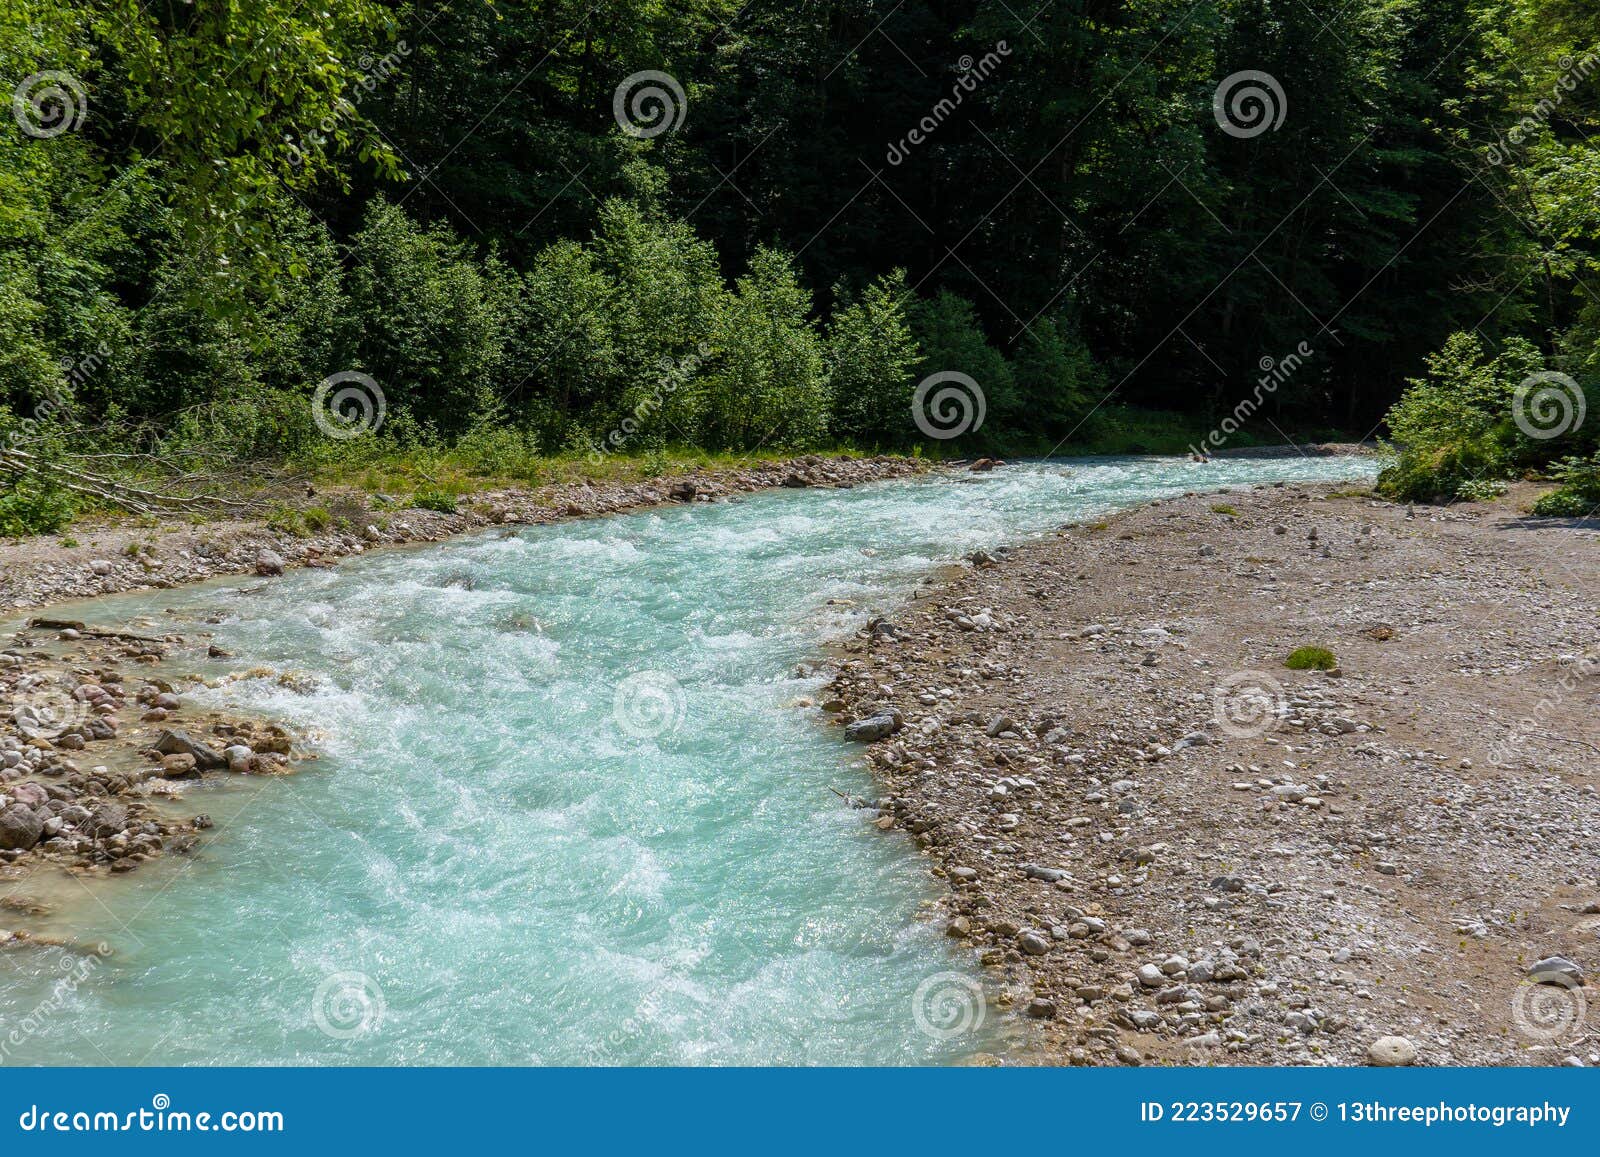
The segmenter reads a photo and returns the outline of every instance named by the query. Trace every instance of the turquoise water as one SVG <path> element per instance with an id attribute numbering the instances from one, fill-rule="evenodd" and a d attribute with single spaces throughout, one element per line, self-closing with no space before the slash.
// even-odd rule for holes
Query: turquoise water
<path id="1" fill-rule="evenodd" d="M 939 891 L 903 837 L 878 833 L 829 790 L 874 794 L 856 753 L 794 702 L 820 685 L 793 670 L 942 563 L 1094 512 L 1186 489 L 1257 481 L 1370 477 L 1371 462 L 1342 459 L 1219 462 L 1202 468 L 1167 459 L 1107 459 L 1013 467 L 989 476 L 880 484 L 847 491 L 779 491 L 726 502 L 475 536 L 424 549 L 391 551 L 263 584 L 211 585 L 101 600 L 73 612 L 106 624 L 175 609 L 180 620 L 215 617 L 216 641 L 239 657 L 211 674 L 260 665 L 309 675 L 297 691 L 260 677 L 202 693 L 205 701 L 266 710 L 319 734 L 325 757 L 284 780 L 227 779 L 189 791 L 184 806 L 219 820 L 201 856 L 152 865 L 71 906 L 54 927 L 116 949 L 62 987 L 69 963 L 51 949 L 0 955 L 0 1029 L 26 1028 L 20 1043 L 0 1041 L 0 1063 L 744 1064 L 787 1063 L 944 1063 L 1005 1046 L 1005 1019 L 971 1004 L 962 982 L 981 973 L 917 913 Z"/>

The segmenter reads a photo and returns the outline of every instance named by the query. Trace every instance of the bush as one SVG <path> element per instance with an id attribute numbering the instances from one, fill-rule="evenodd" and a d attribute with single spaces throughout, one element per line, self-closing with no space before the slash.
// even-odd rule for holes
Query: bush
<path id="1" fill-rule="evenodd" d="M 69 494 L 39 479 L 28 478 L 14 480 L 0 476 L 0 536 L 15 537 L 53 533 L 65 527 L 76 513 Z"/>
<path id="2" fill-rule="evenodd" d="M 1094 433 L 1087 428 L 1091 414 L 1105 390 L 1104 375 L 1074 327 L 1068 319 L 1043 317 L 1032 323 L 1012 358 L 1018 410 L 1014 423 L 1017 429 L 1054 440 L 1070 436 L 1084 441 Z"/>
<path id="3" fill-rule="evenodd" d="M 1427 358 L 1428 376 L 1414 380 L 1386 417 L 1392 439 L 1398 445 L 1398 460 L 1380 474 L 1376 489 L 1390 498 L 1427 501 L 1471 497 L 1476 480 L 1502 479 L 1519 469 L 1542 466 L 1577 438 L 1591 435 L 1582 429 L 1553 438 L 1535 438 L 1520 429 L 1512 414 L 1519 388 L 1543 368 L 1543 358 L 1531 342 L 1518 338 L 1507 338 L 1500 353 L 1491 356 L 1477 334 L 1454 333 L 1441 350 Z"/>
<path id="4" fill-rule="evenodd" d="M 457 510 L 457 501 L 456 497 L 438 490 L 423 490 L 415 493 L 409 505 L 414 508 L 430 510 L 447 514 L 454 514 Z"/>
<path id="5" fill-rule="evenodd" d="M 1561 461 L 1551 472 L 1561 485 L 1543 495 L 1533 504 L 1532 514 L 1545 517 L 1590 517 L 1600 508 L 1600 452 L 1587 458 L 1570 457 Z"/>
<path id="6" fill-rule="evenodd" d="M 353 364 L 335 369 L 362 368 L 376 379 L 391 409 L 405 409 L 447 435 L 467 430 L 498 385 L 517 302 L 512 279 L 496 261 L 475 262 L 462 244 L 445 228 L 422 229 L 399 208 L 379 199 L 374 202 L 351 246 L 354 267 L 348 279 L 348 303 L 344 322 L 354 339 Z"/>
<path id="7" fill-rule="evenodd" d="M 737 280 L 736 293 L 721 312 L 713 345 L 717 352 L 699 395 L 698 427 L 702 444 L 715 448 L 751 450 L 764 446 L 795 448 L 814 445 L 826 435 L 830 403 L 822 342 L 810 318 L 811 294 L 800 285 L 789 255 L 765 247 L 756 251 L 748 275 Z"/>
<path id="8" fill-rule="evenodd" d="M 976 381 L 984 402 L 986 427 L 1001 428 L 1016 414 L 1012 369 L 1002 353 L 988 344 L 972 304 L 954 293 L 942 292 L 932 299 L 919 302 L 912 312 L 912 327 L 923 356 L 913 375 L 920 381 L 932 374 L 948 371 L 963 373 Z M 987 440 L 980 432 L 979 441 Z"/>
<path id="9" fill-rule="evenodd" d="M 854 301 L 840 296 L 827 331 L 826 353 L 832 398 L 831 430 L 835 437 L 857 443 L 897 446 L 911 442 L 916 429 L 908 421 L 919 351 L 909 319 L 910 296 L 902 270 L 876 280 Z"/>
<path id="10" fill-rule="evenodd" d="M 1334 654 L 1326 648 L 1315 646 L 1305 646 L 1297 649 L 1288 656 L 1285 662 L 1287 668 L 1295 670 L 1332 670 L 1338 665 Z"/>

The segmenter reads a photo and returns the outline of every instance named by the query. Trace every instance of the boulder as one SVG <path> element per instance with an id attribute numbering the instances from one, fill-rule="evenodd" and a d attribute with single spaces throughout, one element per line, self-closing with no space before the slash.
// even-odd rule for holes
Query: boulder
<path id="1" fill-rule="evenodd" d="M 128 821 L 127 811 L 122 805 L 106 802 L 97 805 L 92 811 L 86 825 L 92 834 L 100 838 L 108 838 L 121 832 L 127 827 Z"/>
<path id="2" fill-rule="evenodd" d="M 283 575 L 286 565 L 282 557 L 270 549 L 263 549 L 258 553 L 255 566 L 257 574 L 266 577 Z"/>
<path id="3" fill-rule="evenodd" d="M 860 742 L 872 742 L 888 737 L 895 729 L 895 719 L 887 714 L 871 716 L 848 724 L 845 729 L 846 738 Z"/>
<path id="4" fill-rule="evenodd" d="M 192 738 L 185 730 L 163 730 L 153 747 L 155 751 L 163 755 L 187 754 L 193 756 L 198 767 L 202 769 L 219 768 L 227 765 L 227 761 L 223 755 L 215 749 Z"/>
<path id="5" fill-rule="evenodd" d="M 43 819 L 31 808 L 22 804 L 15 804 L 0 812 L 0 850 L 26 850 L 32 848 L 41 838 L 43 830 Z"/>

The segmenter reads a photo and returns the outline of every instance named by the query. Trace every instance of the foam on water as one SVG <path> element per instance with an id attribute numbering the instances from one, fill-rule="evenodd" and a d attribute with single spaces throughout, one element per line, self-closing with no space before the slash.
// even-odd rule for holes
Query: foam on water
<path id="1" fill-rule="evenodd" d="M 262 664 L 307 675 L 302 692 L 254 678 L 205 694 L 216 703 L 272 713 L 320 735 L 327 757 L 282 780 L 225 779 L 190 790 L 184 806 L 216 816 L 215 840 L 196 859 L 158 862 L 72 907 L 51 930 L 109 942 L 117 952 L 64 995 L 57 952 L 9 952 L 0 979 L 0 1028 L 28 1028 L 0 1059 L 14 1063 L 939 1063 L 1003 1045 L 1000 1016 L 955 1037 L 919 1031 L 912 995 L 940 972 L 980 973 L 917 914 L 938 890 L 903 838 L 878 834 L 829 790 L 873 793 L 856 753 L 791 701 L 817 684 L 789 673 L 823 644 L 899 598 L 929 567 L 1105 509 L 1204 485 L 1370 476 L 1371 464 L 1347 458 L 1220 462 L 1203 468 L 1161 458 L 1022 465 L 982 478 L 889 483 L 845 491 L 764 493 L 741 500 L 481 536 L 348 561 L 336 571 L 300 571 L 250 594 L 225 584 L 100 600 L 73 613 L 105 623 L 175 608 L 181 619 L 221 616 L 216 641 L 239 657 L 214 672 Z"/>

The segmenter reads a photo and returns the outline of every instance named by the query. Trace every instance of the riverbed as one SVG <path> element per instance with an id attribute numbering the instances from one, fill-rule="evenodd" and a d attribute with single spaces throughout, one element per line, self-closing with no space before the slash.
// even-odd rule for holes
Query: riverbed
<path id="1" fill-rule="evenodd" d="M 807 705 L 827 678 L 806 665 L 946 563 L 1103 511 L 1189 490 L 1287 480 L 1370 479 L 1376 464 L 1356 457 L 1191 462 L 1169 459 L 1105 459 L 1015 465 L 988 475 L 944 476 L 825 491 L 785 491 L 518 530 L 491 530 L 431 547 L 393 550 L 267 582 L 238 580 L 71 604 L 71 616 L 107 624 L 160 615 L 181 629 L 203 623 L 232 657 L 193 671 L 213 678 L 262 670 L 194 696 L 203 702 L 273 715 L 314 739 L 324 756 L 294 776 L 191 788 L 185 803 L 217 820 L 202 853 L 103 883 L 53 929 L 114 950 L 62 993 L 61 977 L 79 973 L 55 950 L 8 952 L 0 983 L 0 1023 L 31 1026 L 4 1058 L 12 1063 L 713 1064 L 948 1064 L 1022 1047 L 1015 1021 L 983 1002 L 981 969 L 919 915 L 941 892 L 905 838 L 880 834 L 837 794 L 873 797 L 874 783 L 854 750 Z"/>

